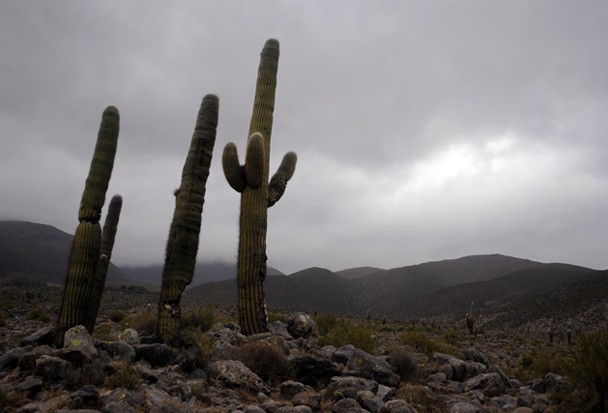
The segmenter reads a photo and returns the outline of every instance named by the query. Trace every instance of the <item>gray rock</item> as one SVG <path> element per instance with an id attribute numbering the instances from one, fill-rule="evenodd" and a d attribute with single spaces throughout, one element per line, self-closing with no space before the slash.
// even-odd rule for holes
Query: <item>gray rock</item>
<path id="1" fill-rule="evenodd" d="M 137 360 L 144 360 L 154 367 L 163 367 L 169 364 L 173 358 L 173 354 L 169 345 L 162 343 L 155 343 L 151 344 L 142 344 L 133 346 L 136 353 L 135 358 Z"/>
<path id="2" fill-rule="evenodd" d="M 95 344 L 98 351 L 101 355 L 106 356 L 110 359 L 116 361 L 123 361 L 128 363 L 132 363 L 135 359 L 136 353 L 135 349 L 131 345 L 121 342 L 113 342 L 97 341 Z"/>
<path id="3" fill-rule="evenodd" d="M 360 377 L 342 376 L 338 376 L 332 378 L 327 388 L 327 392 L 330 397 L 334 399 L 347 398 L 355 399 L 359 391 L 369 391 L 373 393 L 376 393 L 378 389 L 378 382 Z"/>
<path id="4" fill-rule="evenodd" d="M 266 411 L 260 407 L 255 405 L 249 405 L 245 407 L 243 411 L 245 413 L 266 413 Z"/>
<path id="5" fill-rule="evenodd" d="M 15 390 L 19 392 L 27 392 L 30 399 L 34 397 L 36 393 L 43 389 L 43 382 L 40 377 L 32 376 L 28 376 L 20 383 L 15 386 Z"/>
<path id="6" fill-rule="evenodd" d="M 381 400 L 385 402 L 394 396 L 395 392 L 396 391 L 392 388 L 381 384 L 378 385 L 378 390 L 376 391 L 376 395 L 381 398 Z"/>
<path id="7" fill-rule="evenodd" d="M 294 406 L 295 413 L 313 413 L 313 412 L 312 408 L 306 405 L 298 405 Z"/>
<path id="8" fill-rule="evenodd" d="M 466 361 L 470 361 L 477 362 L 483 364 L 488 368 L 491 365 L 489 360 L 484 354 L 477 350 L 472 348 L 471 348 L 464 351 L 464 360 Z"/>
<path id="9" fill-rule="evenodd" d="M 332 407 L 332 412 L 337 413 L 361 413 L 362 409 L 356 400 L 352 398 L 345 398 L 336 402 Z"/>
<path id="10" fill-rule="evenodd" d="M 299 313 L 294 315 L 290 318 L 288 323 L 287 330 L 290 335 L 295 338 L 303 338 L 308 339 L 312 334 L 314 330 L 315 326 L 314 322 L 311 317 L 303 313 Z"/>
<path id="11" fill-rule="evenodd" d="M 417 413 L 415 409 L 408 403 L 404 400 L 400 399 L 397 399 L 386 402 L 378 412 L 379 413 Z"/>
<path id="12" fill-rule="evenodd" d="M 68 329 L 64 335 L 64 343 L 63 348 L 68 349 L 72 348 L 79 349 L 81 353 L 85 355 L 90 361 L 97 357 L 98 353 L 91 336 L 84 326 L 80 325 Z"/>
<path id="13" fill-rule="evenodd" d="M 17 366 L 19 359 L 31 350 L 31 346 L 24 347 L 18 347 L 10 349 L 3 353 L 0 357 L 0 370 L 7 369 L 11 369 Z"/>
<path id="14" fill-rule="evenodd" d="M 451 373 L 446 373 L 446 376 L 451 380 L 460 381 L 464 375 L 466 370 L 466 366 L 465 361 L 461 360 L 454 356 L 448 354 L 440 353 L 433 353 L 433 360 L 437 363 L 442 366 L 449 366 Z"/>
<path id="15" fill-rule="evenodd" d="M 54 341 L 55 332 L 55 328 L 52 326 L 47 326 L 40 329 L 24 338 L 21 342 L 21 346 L 25 346 L 29 345 L 33 346 L 52 345 Z"/>
<path id="16" fill-rule="evenodd" d="M 460 401 L 453 404 L 450 408 L 449 413 L 477 413 L 481 412 L 481 411 L 480 407 L 468 402 L 464 401 Z"/>
<path id="17" fill-rule="evenodd" d="M 374 356 L 366 352 L 351 345 L 347 345 L 336 350 L 332 356 L 335 361 L 340 362 L 346 361 L 345 363 L 347 370 L 346 374 L 354 375 L 374 380 L 382 384 L 392 387 L 398 387 L 400 380 L 399 376 L 392 372 L 390 366 L 385 357 L 379 356 Z"/>
<path id="18" fill-rule="evenodd" d="M 552 392 L 557 390 L 560 385 L 562 386 L 566 385 L 566 382 L 561 375 L 555 373 L 549 372 L 544 376 L 545 390 L 547 392 Z"/>
<path id="19" fill-rule="evenodd" d="M 321 357 L 304 355 L 306 356 L 289 356 L 290 367 L 294 375 L 294 379 L 305 384 L 313 387 L 318 386 L 325 387 L 332 377 L 340 375 L 341 373 L 334 365 L 331 361 Z"/>
<path id="20" fill-rule="evenodd" d="M 140 344 L 140 339 L 139 334 L 136 329 L 128 328 L 120 332 L 117 337 L 118 341 L 125 344 L 132 345 Z"/>
<path id="21" fill-rule="evenodd" d="M 69 362 L 58 357 L 43 355 L 36 360 L 35 374 L 42 377 L 47 380 L 54 381 L 60 381 L 66 378 L 71 366 Z"/>
<path id="22" fill-rule="evenodd" d="M 248 368 L 241 361 L 227 360 L 220 360 L 208 364 L 207 371 L 210 377 L 221 382 L 225 385 L 231 388 L 241 388 L 252 391 L 256 393 L 259 391 L 269 392 L 270 391 L 259 377 Z"/>
<path id="23" fill-rule="evenodd" d="M 321 399 L 320 395 L 316 392 L 312 390 L 308 390 L 297 394 L 292 398 L 292 403 L 295 405 L 304 405 L 310 407 L 311 409 L 318 410 L 321 405 Z"/>
<path id="24" fill-rule="evenodd" d="M 464 389 L 466 392 L 474 390 L 478 390 L 482 391 L 485 395 L 491 397 L 503 394 L 505 390 L 506 385 L 503 379 L 499 374 L 495 373 L 485 373 L 472 378 L 468 380 L 464 383 Z"/>
<path id="25" fill-rule="evenodd" d="M 110 393 L 109 395 L 104 397 L 102 401 L 104 404 L 102 411 L 104 413 L 135 413 L 134 407 L 143 404 L 143 398 L 138 394 L 123 388 L 117 388 Z"/>
<path id="26" fill-rule="evenodd" d="M 281 395 L 286 398 L 291 399 L 297 394 L 307 390 L 307 386 L 302 383 L 293 380 L 289 380 L 281 383 L 280 388 Z"/>
<path id="27" fill-rule="evenodd" d="M 356 399 L 360 406 L 372 413 L 377 413 L 384 404 L 383 400 L 372 392 L 367 390 L 357 392 Z"/>

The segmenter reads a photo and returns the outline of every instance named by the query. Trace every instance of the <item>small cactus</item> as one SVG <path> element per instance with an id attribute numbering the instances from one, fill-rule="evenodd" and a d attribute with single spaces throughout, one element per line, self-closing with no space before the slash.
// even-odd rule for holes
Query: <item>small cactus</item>
<path id="1" fill-rule="evenodd" d="M 176 204 L 166 249 L 166 253 L 160 297 L 157 333 L 160 339 L 165 342 L 169 342 L 173 340 L 178 332 L 181 313 L 180 303 L 182 294 L 186 286 L 191 283 L 194 274 L 206 185 L 215 142 L 218 117 L 219 99 L 214 95 L 206 95 L 202 101 L 190 147 L 183 169 L 180 188 L 175 191 Z"/>
<path id="2" fill-rule="evenodd" d="M 81 201 L 78 216 L 79 222 L 73 241 L 58 322 L 55 341 L 58 346 L 62 345 L 64 333 L 70 328 L 77 325 L 86 324 L 90 306 L 93 283 L 97 270 L 101 247 L 101 227 L 99 223 L 103 206 L 113 167 L 116 152 L 120 119 L 118 110 L 110 105 L 103 113 L 94 153 Z"/>
<path id="3" fill-rule="evenodd" d="M 267 227 L 267 209 L 276 203 L 284 193 L 287 183 L 293 175 L 298 157 L 292 151 L 285 155 L 278 170 L 269 182 L 269 166 L 271 137 L 279 54 L 279 44 L 277 40 L 271 39 L 266 42 L 261 54 L 253 108 L 246 148 L 245 165 L 240 165 L 236 145 L 230 143 L 225 146 L 222 158 L 223 169 L 227 181 L 231 187 L 241 194 L 238 258 L 239 321 L 244 334 L 249 335 L 266 331 L 268 322 L 263 288 L 267 267 L 266 243 Z"/>

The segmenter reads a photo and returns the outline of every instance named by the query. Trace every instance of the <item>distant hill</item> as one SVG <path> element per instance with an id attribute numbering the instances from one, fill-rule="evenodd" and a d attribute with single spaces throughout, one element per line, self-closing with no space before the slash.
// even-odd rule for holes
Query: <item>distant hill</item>
<path id="1" fill-rule="evenodd" d="M 0 221 L 0 285 L 27 284 L 64 283 L 73 236 L 49 225 L 19 221 Z M 128 278 L 115 266 L 111 263 L 108 273 L 108 283 L 117 284 L 128 283 Z"/>
<path id="2" fill-rule="evenodd" d="M 366 267 L 359 267 L 337 271 L 336 270 L 335 274 L 343 278 L 349 279 L 353 279 L 374 274 L 386 271 L 386 270 L 374 267 L 364 266 Z"/>
<path id="3" fill-rule="evenodd" d="M 192 282 L 188 287 L 191 288 L 202 284 L 234 279 L 236 278 L 237 270 L 236 263 L 229 263 L 221 261 L 205 262 L 197 262 Z M 162 280 L 163 264 L 149 266 L 133 267 L 124 266 L 120 268 L 134 283 L 145 284 L 160 286 Z M 283 276 L 284 274 L 275 268 L 267 266 L 267 274 L 270 276 Z"/>

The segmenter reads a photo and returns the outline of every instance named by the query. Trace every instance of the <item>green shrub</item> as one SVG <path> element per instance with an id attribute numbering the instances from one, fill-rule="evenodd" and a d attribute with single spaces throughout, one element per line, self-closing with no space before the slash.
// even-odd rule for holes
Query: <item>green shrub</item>
<path id="1" fill-rule="evenodd" d="M 314 320 L 318 335 L 325 336 L 338 322 L 338 318 L 333 314 L 321 314 L 316 316 Z"/>
<path id="2" fill-rule="evenodd" d="M 127 320 L 126 320 L 129 327 L 135 329 L 141 335 L 153 335 L 155 332 L 157 318 L 157 314 L 154 312 L 143 312 L 135 315 Z"/>
<path id="3" fill-rule="evenodd" d="M 113 309 L 115 310 L 111 310 L 108 314 L 108 318 L 112 321 L 116 323 L 119 323 L 125 319 L 126 315 L 124 311 L 117 309 Z"/>
<path id="4" fill-rule="evenodd" d="M 567 373 L 568 360 L 561 356 L 546 352 L 536 350 L 522 357 L 517 368 L 512 374 L 521 381 L 528 381 L 537 378 L 543 378 L 547 373 L 551 372 L 563 375 Z"/>
<path id="5" fill-rule="evenodd" d="M 592 333 L 582 335 L 578 341 L 573 362 L 569 367 L 569 372 L 574 382 L 574 387 L 578 390 L 570 395 L 565 402 L 566 410 L 576 407 L 577 411 L 584 413 L 604 413 L 608 411 L 608 328 Z"/>
<path id="6" fill-rule="evenodd" d="M 403 347 L 399 346 L 391 350 L 389 354 L 389 362 L 392 370 L 395 374 L 399 375 L 402 380 L 410 380 L 416 377 L 417 369 L 417 365 L 410 352 Z"/>
<path id="7" fill-rule="evenodd" d="M 361 324 L 357 324 L 343 320 L 339 320 L 330 328 L 324 336 L 319 339 L 319 345 L 331 345 L 337 347 L 341 347 L 350 344 L 369 353 L 373 353 L 377 351 L 372 336 L 372 331 L 369 326 Z"/>
<path id="8" fill-rule="evenodd" d="M 268 343 L 256 341 L 247 343 L 235 350 L 234 357 L 246 365 L 249 369 L 255 373 L 263 380 L 272 384 L 278 384 L 284 381 L 288 378 L 290 371 L 289 361 L 281 349 Z"/>
<path id="9" fill-rule="evenodd" d="M 218 315 L 215 309 L 212 305 L 205 305 L 203 306 L 197 305 L 186 308 L 181 317 L 181 329 L 193 328 L 198 329 L 204 332 L 208 331 L 211 327 L 219 321 Z"/>
<path id="10" fill-rule="evenodd" d="M 51 319 L 50 315 L 48 315 L 45 311 L 38 307 L 34 307 L 34 308 L 30 310 L 27 316 L 28 319 L 32 320 L 36 320 L 40 321 L 44 323 L 48 323 Z"/>

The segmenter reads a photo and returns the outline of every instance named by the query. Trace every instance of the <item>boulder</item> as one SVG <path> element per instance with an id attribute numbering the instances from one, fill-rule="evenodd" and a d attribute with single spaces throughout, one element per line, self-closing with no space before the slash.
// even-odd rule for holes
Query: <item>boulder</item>
<path id="1" fill-rule="evenodd" d="M 290 318 L 288 323 L 287 330 L 290 335 L 295 338 L 303 338 L 307 339 L 310 338 L 314 330 L 315 326 L 314 322 L 311 317 L 304 313 L 299 313 L 294 315 Z"/>

